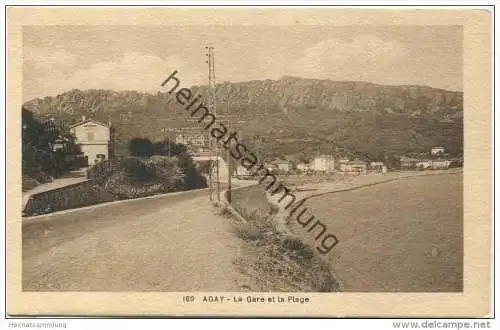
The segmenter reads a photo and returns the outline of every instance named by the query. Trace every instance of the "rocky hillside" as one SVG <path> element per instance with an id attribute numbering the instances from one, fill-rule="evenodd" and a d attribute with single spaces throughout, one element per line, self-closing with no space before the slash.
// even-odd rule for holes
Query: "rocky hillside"
<path id="1" fill-rule="evenodd" d="M 454 113 L 462 111 L 462 93 L 435 89 L 425 86 L 384 86 L 363 82 L 343 82 L 324 80 L 305 79 L 290 77 L 285 77 L 277 81 L 269 80 L 238 83 L 225 83 L 218 86 L 217 91 L 221 102 L 235 103 L 244 106 L 273 107 L 285 110 L 311 108 L 319 108 L 327 110 L 354 111 L 382 111 L 411 114 L 434 113 Z M 204 93 L 207 87 L 202 87 Z"/>
<path id="2" fill-rule="evenodd" d="M 290 153 L 299 152 L 301 148 L 280 148 L 280 144 L 289 145 L 293 140 L 308 141 L 313 148 L 307 152 L 330 152 L 333 147 L 360 149 L 356 139 L 363 135 L 364 145 L 369 145 L 374 142 L 392 152 L 422 150 L 434 144 L 443 144 L 457 152 L 461 150 L 463 105 L 463 93 L 447 91 L 423 86 L 385 86 L 362 82 L 345 82 L 285 77 L 279 80 L 266 80 L 237 83 L 223 83 L 217 85 L 217 107 L 219 118 L 230 119 L 234 128 L 243 131 L 248 138 L 258 134 L 270 140 L 267 150 Z M 52 115 L 71 122 L 83 115 L 106 122 L 111 120 L 118 127 L 118 134 L 122 140 L 136 136 L 147 136 L 151 138 L 161 138 L 166 129 L 197 127 L 198 123 L 189 120 L 187 114 L 164 89 L 165 93 L 149 94 L 132 91 L 120 92 L 105 90 L 72 90 L 54 97 L 39 98 L 26 102 L 25 106 L 39 115 Z M 191 88 L 206 96 L 207 86 L 195 87 Z M 365 153 L 365 147 L 353 152 Z"/>
<path id="3" fill-rule="evenodd" d="M 462 92 L 454 92 L 431 88 L 426 86 L 385 86 L 362 82 L 342 82 L 326 80 L 305 79 L 290 77 L 285 77 L 279 80 L 266 80 L 237 83 L 228 83 L 218 84 L 216 91 L 219 103 L 224 109 L 229 103 L 234 111 L 238 111 L 242 108 L 248 108 L 258 112 L 262 107 L 266 110 L 298 110 L 312 108 L 317 108 L 344 111 L 373 111 L 412 114 L 411 115 L 430 113 L 453 114 L 462 112 L 463 96 Z M 169 103 L 168 93 L 159 93 L 154 95 L 132 91 L 128 92 L 117 92 L 106 90 L 72 90 L 54 97 L 37 98 L 26 103 L 30 109 L 44 113 L 59 113 L 72 114 L 85 112 L 89 114 L 112 113 L 130 110 L 137 112 L 150 112 Z M 200 90 L 202 95 L 206 95 L 207 86 L 198 87 L 194 86 L 193 90 Z"/>

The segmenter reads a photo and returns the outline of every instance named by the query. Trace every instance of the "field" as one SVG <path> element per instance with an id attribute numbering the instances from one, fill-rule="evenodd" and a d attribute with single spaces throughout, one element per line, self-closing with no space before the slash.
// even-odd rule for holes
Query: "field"
<path id="1" fill-rule="evenodd" d="M 339 244 L 325 257 L 334 270 L 343 291 L 358 292 L 446 292 L 463 290 L 463 190 L 461 173 L 448 174 L 408 178 L 351 191 L 324 195 L 308 200 L 306 204 L 316 218 L 326 225 L 327 231 L 337 236 Z M 304 237 L 308 243 L 314 244 L 314 237 L 292 219 L 291 226 L 294 232 Z"/>

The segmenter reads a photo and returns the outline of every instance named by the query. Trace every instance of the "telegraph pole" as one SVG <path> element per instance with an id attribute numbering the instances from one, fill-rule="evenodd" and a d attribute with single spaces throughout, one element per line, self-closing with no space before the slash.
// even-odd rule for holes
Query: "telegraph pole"
<path id="1" fill-rule="evenodd" d="M 214 51 L 214 47 L 209 46 L 205 47 L 206 51 L 207 51 L 206 56 L 209 57 L 207 61 L 209 70 L 209 82 L 208 86 L 209 90 L 208 105 L 210 113 L 212 113 L 217 119 L 216 110 L 216 100 L 215 96 L 216 92 L 215 75 Z M 212 157 L 212 148 L 215 155 L 215 159 L 214 163 L 215 167 L 215 186 L 217 201 L 221 202 L 220 201 L 220 191 L 219 168 L 219 158 L 218 145 L 217 141 L 213 142 L 209 133 L 210 148 L 210 161 Z M 212 201 L 212 195 L 214 187 L 212 171 L 212 166 L 210 166 L 210 198 Z"/>
<path id="2" fill-rule="evenodd" d="M 227 163 L 228 179 L 227 200 L 230 205 L 232 201 L 232 160 L 230 152 L 232 148 L 232 144 L 227 150 Z M 229 132 L 231 132 L 232 131 L 231 118 L 229 114 L 230 110 L 229 106 L 227 109 L 229 121 L 228 128 L 229 126 Z"/>

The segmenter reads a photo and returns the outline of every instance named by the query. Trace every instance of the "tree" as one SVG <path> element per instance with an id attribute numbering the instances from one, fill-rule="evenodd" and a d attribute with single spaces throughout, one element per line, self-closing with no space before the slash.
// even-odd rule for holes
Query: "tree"
<path id="1" fill-rule="evenodd" d="M 153 154 L 156 155 L 168 156 L 170 157 L 177 156 L 182 154 L 187 153 L 187 148 L 185 145 L 177 143 L 168 139 L 163 140 L 165 141 L 158 141 L 153 143 Z"/>
<path id="2" fill-rule="evenodd" d="M 170 155 L 173 156 L 178 156 L 183 154 L 187 154 L 188 149 L 187 148 L 186 146 L 182 144 L 178 144 L 174 142 L 170 144 L 169 145 L 170 151 Z"/>
<path id="3" fill-rule="evenodd" d="M 206 179 L 200 174 L 191 156 L 187 153 L 183 153 L 178 156 L 179 161 L 178 164 L 182 171 L 185 175 L 185 187 L 188 189 L 192 189 L 203 188 L 207 187 Z"/>
<path id="4" fill-rule="evenodd" d="M 152 142 L 147 138 L 135 138 L 130 141 L 129 146 L 129 150 L 132 156 L 143 157 L 149 157 L 153 155 L 155 150 L 154 151 L 154 146 Z"/>
<path id="5" fill-rule="evenodd" d="M 46 180 L 48 175 L 56 177 L 70 170 L 71 169 L 74 157 L 81 154 L 80 148 L 76 145 L 74 136 L 51 121 L 44 123 L 34 117 L 32 112 L 23 107 L 22 112 L 22 168 L 23 174 L 30 176 L 42 182 Z"/>

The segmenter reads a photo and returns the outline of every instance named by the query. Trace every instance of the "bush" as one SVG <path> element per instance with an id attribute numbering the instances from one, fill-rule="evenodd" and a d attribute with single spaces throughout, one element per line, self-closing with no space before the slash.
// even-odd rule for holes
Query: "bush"
<path id="1" fill-rule="evenodd" d="M 108 177 L 112 174 L 113 170 L 113 165 L 112 161 L 108 160 L 105 160 L 98 163 L 91 167 L 87 170 L 87 178 L 92 180 L 97 184 L 103 184 Z"/>
<path id="2" fill-rule="evenodd" d="M 178 164 L 182 170 L 185 176 L 185 187 L 187 190 L 191 189 L 195 189 L 206 188 L 207 184 L 206 180 L 198 171 L 196 167 L 192 158 L 187 153 L 183 153 L 178 156 L 179 163 Z"/>
<path id="3" fill-rule="evenodd" d="M 128 157 L 119 162 L 119 170 L 124 172 L 127 176 L 128 175 L 132 183 L 145 183 L 154 182 L 158 178 L 156 172 L 155 168 L 150 164 L 144 162 L 141 158 L 137 157 Z"/>
<path id="4" fill-rule="evenodd" d="M 114 195 L 122 199 L 142 197 L 154 194 L 172 192 L 206 187 L 205 179 L 199 175 L 193 162 L 189 162 L 190 159 L 184 159 L 184 170 L 178 157 L 153 156 L 148 158 L 136 157 L 129 157 L 118 160 L 100 162 L 88 170 L 88 177 Z"/>
<path id="5" fill-rule="evenodd" d="M 153 144 L 149 139 L 145 138 L 135 138 L 130 141 L 129 145 L 129 149 L 132 156 L 143 157 L 148 157 L 154 154 L 154 149 L 155 149 Z"/>
<path id="6" fill-rule="evenodd" d="M 301 263 L 309 263 L 314 256 L 314 252 L 312 248 L 308 245 L 306 245 L 303 241 L 298 238 L 294 237 L 287 237 L 281 241 L 283 247 L 287 250 L 291 257 Z"/>
<path id="7" fill-rule="evenodd" d="M 267 291 L 332 292 L 341 291 L 329 266 L 320 257 L 316 255 L 312 247 L 306 244 L 299 238 L 280 234 L 274 229 L 270 215 L 257 211 L 249 212 L 245 209 L 236 209 L 248 222 L 244 224 L 239 223 L 235 224 L 236 234 L 247 243 L 248 252 L 237 261 L 243 272 L 253 277 L 263 286 L 262 290 Z"/>
<path id="8" fill-rule="evenodd" d="M 158 180 L 163 186 L 167 191 L 174 191 L 183 190 L 184 188 L 185 175 L 182 170 L 178 165 L 178 161 L 177 157 L 153 156 L 146 160 L 145 162 L 154 169 Z"/>

